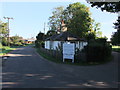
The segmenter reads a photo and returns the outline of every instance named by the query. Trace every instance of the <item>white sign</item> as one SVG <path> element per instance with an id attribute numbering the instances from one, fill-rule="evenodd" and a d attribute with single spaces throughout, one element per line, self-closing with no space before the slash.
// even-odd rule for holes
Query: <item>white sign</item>
<path id="1" fill-rule="evenodd" d="M 74 58 L 75 50 L 75 45 L 73 44 L 68 44 L 64 43 L 63 46 L 63 63 L 65 59 L 72 59 L 72 62 L 74 62 Z"/>

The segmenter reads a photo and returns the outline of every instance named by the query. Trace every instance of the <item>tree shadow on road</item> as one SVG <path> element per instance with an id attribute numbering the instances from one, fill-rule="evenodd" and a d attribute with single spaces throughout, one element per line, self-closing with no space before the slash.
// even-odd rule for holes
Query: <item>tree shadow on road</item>
<path id="1" fill-rule="evenodd" d="M 94 76 L 87 75 L 86 74 L 84 78 L 85 79 L 81 78 L 82 73 L 77 76 L 75 76 L 76 72 L 69 73 L 66 71 L 64 71 L 64 68 L 58 68 L 54 66 L 52 66 L 49 62 L 49 64 L 45 61 L 40 58 L 40 57 L 38 58 L 36 54 L 30 54 L 24 53 L 20 54 L 19 52 L 15 53 L 15 52 L 10 54 L 11 56 L 6 60 L 5 65 L 3 68 L 2 77 L 3 82 L 2 83 L 2 87 L 5 88 L 62 88 L 98 88 L 116 88 L 117 86 L 117 82 L 111 81 L 109 82 L 102 79 L 102 80 L 94 78 Z M 86 76 L 92 77 L 91 78 L 87 79 L 87 78 Z M 112 86 L 110 85 L 115 84 Z M 95 74 L 94 72 L 93 74 Z"/>

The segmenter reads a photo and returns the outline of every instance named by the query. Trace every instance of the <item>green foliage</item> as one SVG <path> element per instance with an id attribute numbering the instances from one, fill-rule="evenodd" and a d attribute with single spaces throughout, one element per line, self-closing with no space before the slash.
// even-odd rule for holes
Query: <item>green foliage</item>
<path id="1" fill-rule="evenodd" d="M 17 42 L 13 45 L 16 46 L 21 46 L 24 45 L 20 42 Z"/>
<path id="2" fill-rule="evenodd" d="M 25 42 L 24 43 L 23 38 L 17 35 L 10 37 L 10 42 L 11 40 L 10 45 L 13 46 L 22 46 Z"/>
<path id="3" fill-rule="evenodd" d="M 115 13 L 120 11 L 120 1 L 118 2 L 90 2 L 90 0 L 86 0 L 89 2 L 87 3 L 90 3 L 92 7 L 96 7 L 101 9 L 102 11 L 106 10 L 104 11 Z M 120 43 L 120 38 L 119 40 L 120 36 L 120 17 L 118 17 L 118 19 L 116 23 L 114 23 L 116 30 L 117 28 L 117 32 L 115 32 L 112 36 L 111 41 L 113 45 L 119 45 Z M 108 0 L 104 0 L 106 1 Z"/>
<path id="4" fill-rule="evenodd" d="M 98 23 L 95 23 L 97 22 L 93 21 L 93 31 L 91 32 L 95 34 L 95 38 L 101 38 L 102 36 L 102 32 L 100 30 L 100 25 L 102 24 Z"/>
<path id="5" fill-rule="evenodd" d="M 107 45 L 106 39 L 102 38 L 103 39 L 99 39 L 93 40 L 87 45 L 83 51 L 84 52 L 86 53 L 87 61 L 88 62 L 102 62 L 106 60 L 106 58 L 111 56 L 111 53 L 112 49 L 110 45 L 108 43 Z"/>
<path id="6" fill-rule="evenodd" d="M 41 41 L 44 40 L 44 33 L 40 32 L 39 33 L 36 37 L 36 39 Z"/>
<path id="7" fill-rule="evenodd" d="M 7 46 L 8 42 L 7 40 L 8 32 L 7 27 L 7 23 L 5 23 L 1 21 L 0 22 L 0 37 L 2 45 L 3 45 Z"/>
<path id="8" fill-rule="evenodd" d="M 24 40 L 20 40 L 18 41 L 22 44 L 25 44 L 25 41 Z"/>
<path id="9" fill-rule="evenodd" d="M 62 20 L 63 20 L 66 26 L 68 31 L 72 33 L 81 38 L 85 37 L 88 33 L 89 30 L 90 32 L 94 30 L 93 29 L 94 26 L 92 25 L 94 21 L 91 17 L 90 14 L 91 16 L 91 14 L 88 7 L 85 6 L 85 5 L 78 2 L 77 3 L 69 4 L 69 6 L 64 9 L 64 8 L 60 6 L 60 7 L 55 8 L 53 12 L 52 11 L 52 15 L 49 19 L 50 32 L 47 33 L 51 33 L 51 31 L 55 31 L 57 30 L 61 31 L 62 26 L 61 25 Z M 96 29 L 99 29 L 99 23 L 96 23 Z M 53 35 L 53 32 L 52 33 Z"/>
<path id="10" fill-rule="evenodd" d="M 36 40 L 35 43 L 35 47 L 39 48 L 43 47 L 41 48 L 44 48 L 44 41 Z"/>
<path id="11" fill-rule="evenodd" d="M 87 3 L 90 3 L 92 7 L 95 7 L 96 5 L 96 7 L 101 9 L 102 11 L 106 10 L 104 11 L 115 13 L 120 11 L 120 1 L 118 2 L 90 2 L 90 0 L 86 0 L 89 2 Z M 119 40 L 120 36 L 120 25 L 119 27 L 120 23 L 120 18 L 119 20 L 120 17 L 118 17 L 117 23 L 114 23 L 116 29 L 117 29 L 117 33 L 116 31 L 112 36 L 111 41 L 113 45 L 117 45 L 120 44 L 120 38 Z M 107 0 L 105 0 L 105 1 L 106 1 Z M 116 28 L 116 27 L 117 27 L 117 28 Z"/>
<path id="12" fill-rule="evenodd" d="M 91 17 L 90 16 L 91 14 L 88 7 L 87 8 L 84 4 L 78 3 L 72 3 L 74 4 L 70 4 L 64 11 L 64 16 L 65 18 L 64 19 L 67 26 L 68 30 L 69 31 L 80 37 L 82 37 L 86 36 L 87 32 L 92 30 L 92 21 L 93 21 Z"/>
<path id="13" fill-rule="evenodd" d="M 90 3 L 92 7 L 95 7 L 96 5 L 96 8 L 100 8 L 102 11 L 106 10 L 104 11 L 110 12 L 114 12 L 112 13 L 119 12 L 120 10 L 120 2 L 90 2 L 90 0 L 86 0 L 89 2 L 87 3 Z M 104 0 L 106 1 L 108 0 Z"/>
<path id="14" fill-rule="evenodd" d="M 44 33 L 42 33 L 40 32 L 36 37 L 37 40 L 35 41 L 35 45 L 38 49 L 39 48 L 43 47 L 44 49 L 44 44 L 43 39 L 44 41 L 45 37 Z"/>
<path id="15" fill-rule="evenodd" d="M 8 44 L 8 39 L 7 38 L 8 36 L 7 23 L 2 23 L 4 22 L 0 21 L 0 38 L 3 40 L 1 42 L 3 46 L 7 46 Z M 10 37 L 10 45 L 15 46 L 13 45 L 18 46 L 20 45 L 20 47 L 23 43 L 23 39 L 22 41 L 23 38 L 19 36 L 15 35 L 17 36 L 14 36 Z"/>
<path id="16" fill-rule="evenodd" d="M 62 6 L 61 6 L 54 8 L 54 11 L 52 12 L 52 16 L 48 18 L 50 19 L 49 20 L 48 25 L 50 26 L 50 30 L 55 31 L 59 28 L 60 30 L 61 26 L 61 20 L 63 19 L 63 15 L 64 7 Z"/>
<path id="17" fill-rule="evenodd" d="M 57 34 L 57 32 L 53 30 L 49 30 L 46 35 L 46 38 L 51 36 L 55 34 Z"/>
<path id="18" fill-rule="evenodd" d="M 8 33 L 7 28 L 7 23 L 2 23 L 4 22 L 0 21 L 0 37 L 6 37 Z"/>
<path id="19" fill-rule="evenodd" d="M 1 48 L 0 46 L 0 55 L 3 55 L 10 52 L 11 51 L 16 49 L 11 47 L 6 46 L 2 46 Z"/>
<path id="20" fill-rule="evenodd" d="M 102 38 L 102 32 L 101 31 L 97 31 L 96 34 L 96 38 Z"/>
<path id="21" fill-rule="evenodd" d="M 120 43 L 120 30 L 119 30 L 113 34 L 111 40 L 112 44 L 115 45 L 119 45 Z"/>
<path id="22" fill-rule="evenodd" d="M 17 36 L 14 36 L 10 38 L 11 40 L 12 43 L 13 41 L 13 45 L 14 44 L 19 41 L 19 36 L 15 35 Z"/>
<path id="23" fill-rule="evenodd" d="M 118 17 L 118 19 L 116 23 L 113 23 L 117 26 L 115 27 L 117 30 L 117 32 L 114 32 L 111 38 L 111 41 L 113 45 L 120 45 L 120 17 Z"/>
<path id="24" fill-rule="evenodd" d="M 88 35 L 86 35 L 86 38 L 88 42 L 93 39 L 95 39 L 95 37 L 96 37 L 94 33 L 88 33 Z"/>
<path id="25" fill-rule="evenodd" d="M 7 38 L 3 37 L 2 36 L 2 41 L 1 41 L 3 46 L 7 46 L 8 44 Z"/>

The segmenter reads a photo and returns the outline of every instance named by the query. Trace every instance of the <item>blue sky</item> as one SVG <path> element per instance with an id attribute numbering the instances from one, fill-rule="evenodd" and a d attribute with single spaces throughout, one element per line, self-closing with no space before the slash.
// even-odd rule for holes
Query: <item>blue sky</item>
<path id="1" fill-rule="evenodd" d="M 44 21 L 46 23 L 48 22 L 48 18 L 50 17 L 53 10 L 53 8 L 60 6 L 67 6 L 71 3 L 74 3 L 72 2 L 3 2 L 0 4 L 0 8 L 2 4 L 2 9 L 0 9 L 0 19 L 5 22 L 8 21 L 3 19 L 3 16 L 7 16 L 15 18 L 13 19 L 15 20 L 10 20 L 10 36 L 16 35 L 16 34 L 25 38 L 34 37 L 41 31 L 43 32 L 44 25 Z M 89 6 L 91 5 L 85 2 L 80 2 L 82 3 L 89 7 L 92 14 L 92 19 L 93 17 L 95 21 L 101 23 L 101 31 L 103 32 L 103 36 L 108 36 L 106 37 L 110 38 L 111 34 L 116 31 L 113 27 L 115 25 L 111 24 L 117 19 L 118 14 L 113 13 L 103 12 L 99 9 L 93 8 Z M 46 24 L 46 33 L 48 29 L 47 25 Z"/>

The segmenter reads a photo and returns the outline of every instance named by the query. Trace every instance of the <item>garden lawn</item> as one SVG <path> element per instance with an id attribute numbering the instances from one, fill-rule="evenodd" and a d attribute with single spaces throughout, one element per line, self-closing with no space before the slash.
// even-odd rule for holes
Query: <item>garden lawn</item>
<path id="1" fill-rule="evenodd" d="M 116 52 L 120 52 L 120 46 L 112 46 L 112 50 Z"/>

